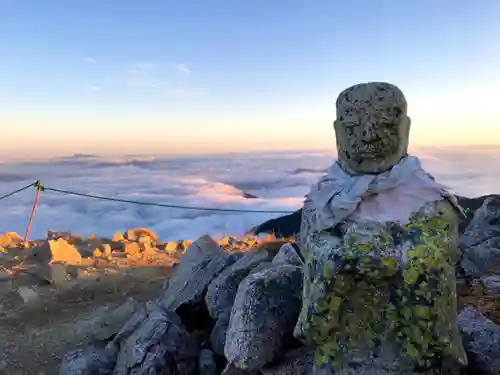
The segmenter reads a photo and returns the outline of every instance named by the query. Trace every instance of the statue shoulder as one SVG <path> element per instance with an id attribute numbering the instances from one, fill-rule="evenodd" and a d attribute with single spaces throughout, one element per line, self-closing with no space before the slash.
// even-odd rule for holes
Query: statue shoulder
<path id="1" fill-rule="evenodd" d="M 454 206 L 446 199 L 444 198 L 441 200 L 430 202 L 425 205 L 415 214 L 414 214 L 410 220 L 410 226 L 415 227 L 421 227 L 425 232 L 434 233 L 446 234 L 445 238 L 452 239 L 458 238 L 458 234 L 459 214 Z"/>
<path id="2" fill-rule="evenodd" d="M 412 221 L 417 220 L 421 220 L 426 221 L 435 219 L 439 219 L 445 221 L 458 221 L 459 217 L 459 214 L 454 206 L 445 198 L 442 199 L 426 203 L 417 213 L 412 216 Z"/>

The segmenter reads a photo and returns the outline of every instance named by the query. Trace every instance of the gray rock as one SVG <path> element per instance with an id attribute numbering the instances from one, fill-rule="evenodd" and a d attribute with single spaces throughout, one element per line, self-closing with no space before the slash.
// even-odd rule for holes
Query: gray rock
<path id="1" fill-rule="evenodd" d="M 462 258 L 461 265 L 467 275 L 477 277 L 483 276 L 487 272 L 491 272 L 500 271 L 500 197 L 490 197 L 485 199 L 481 207 L 475 211 L 472 219 L 459 240 L 459 246 L 463 254 Z"/>
<path id="2" fill-rule="evenodd" d="M 500 237 L 488 239 L 474 246 L 468 248 L 464 251 L 461 263 L 462 268 L 468 276 L 481 277 L 487 273 L 498 272 L 500 271 Z"/>
<path id="3" fill-rule="evenodd" d="M 97 319 L 90 334 L 92 339 L 105 340 L 110 338 L 121 330 L 125 323 L 128 322 L 131 317 L 140 307 L 138 303 L 133 298 L 129 297 L 125 302 L 117 308 L 111 311 L 108 311 Z"/>
<path id="4" fill-rule="evenodd" d="M 76 350 L 69 352 L 63 357 L 59 370 L 58 375 L 112 375 L 116 359 L 105 350 L 106 344 L 105 342 L 98 342 L 81 349 Z"/>
<path id="5" fill-rule="evenodd" d="M 173 271 L 168 288 L 158 300 L 158 304 L 165 310 L 176 311 L 181 305 L 185 304 L 194 305 L 202 302 L 207 289 L 210 282 L 226 268 L 231 265 L 243 255 L 236 253 L 228 253 L 222 250 L 219 245 L 212 240 L 209 236 L 204 236 L 193 243 L 188 249 L 181 259 L 179 264 Z"/>
<path id="6" fill-rule="evenodd" d="M 261 263 L 271 259 L 271 254 L 265 250 L 257 252 L 245 254 L 232 265 L 219 274 L 209 285 L 205 298 L 205 302 L 209 313 L 212 318 L 217 320 L 210 334 L 210 342 L 213 351 L 219 355 L 224 355 L 224 348 L 226 337 L 226 333 L 232 308 L 239 284 L 243 281 L 254 268 Z"/>
<path id="7" fill-rule="evenodd" d="M 482 278 L 481 281 L 488 294 L 492 294 L 492 295 L 496 294 L 500 294 L 500 276 L 496 275 L 494 276 L 487 276 Z"/>
<path id="8" fill-rule="evenodd" d="M 231 310 L 237 291 L 239 285 L 255 266 L 269 259 L 271 255 L 266 251 L 260 251 L 262 252 L 250 253 L 245 254 L 233 264 L 220 273 L 209 285 L 205 297 L 205 302 L 210 316 L 214 319 L 218 319 L 222 317 L 229 317 Z"/>
<path id="9" fill-rule="evenodd" d="M 292 339 L 292 333 L 301 309 L 302 277 L 302 268 L 290 265 L 280 265 L 249 275 L 240 285 L 232 309 L 227 336 L 231 338 L 225 342 L 225 355 L 228 361 L 240 369 L 251 370 L 256 370 L 271 362 L 284 353 L 286 341 Z"/>
<path id="10" fill-rule="evenodd" d="M 176 268 L 176 272 L 180 272 L 184 268 L 189 268 L 189 265 L 195 264 L 205 257 L 215 257 L 225 253 L 223 249 L 208 235 L 205 235 L 193 242 L 182 256 L 178 265 Z"/>
<path id="11" fill-rule="evenodd" d="M 264 367 L 261 371 L 263 375 L 307 375 L 311 373 L 313 367 L 314 357 L 313 350 L 304 346 L 286 353 L 283 359 L 278 363 L 280 364 L 270 367 Z"/>
<path id="12" fill-rule="evenodd" d="M 481 207 L 475 211 L 471 221 L 460 238 L 460 249 L 466 249 L 492 238 L 500 237 L 500 197 L 490 197 L 485 199 Z"/>
<path id="13" fill-rule="evenodd" d="M 464 338 L 464 347 L 467 352 L 473 359 L 474 367 L 481 367 L 476 370 L 486 371 L 492 374 L 500 374 L 500 326 L 494 323 L 486 317 L 471 307 L 467 307 L 460 311 L 457 317 L 457 321 Z"/>
<path id="14" fill-rule="evenodd" d="M 69 281 L 69 277 L 68 268 L 66 264 L 58 263 L 53 263 L 51 264 L 42 264 L 37 267 L 37 275 L 44 280 L 51 284 L 58 285 L 64 284 Z"/>
<path id="15" fill-rule="evenodd" d="M 187 330 L 177 314 L 170 311 L 166 312 L 150 301 L 141 310 L 136 312 L 108 346 L 108 353 L 117 353 L 117 359 L 113 375 L 196 375 L 199 350 L 198 342 Z"/>
<path id="16" fill-rule="evenodd" d="M 198 374 L 201 375 L 218 375 L 217 368 L 213 352 L 211 350 L 207 349 L 203 349 L 200 351 L 199 358 L 199 367 Z"/>
<path id="17" fill-rule="evenodd" d="M 14 289 L 13 278 L 5 280 L 6 279 L 0 280 L 0 297 L 2 297 L 6 294 L 7 294 L 11 293 Z"/>
<path id="18" fill-rule="evenodd" d="M 251 274 L 258 273 L 270 268 L 281 265 L 279 264 L 273 264 L 272 260 L 268 262 L 263 262 L 258 265 L 252 269 Z"/>
<path id="19" fill-rule="evenodd" d="M 223 356 L 224 354 L 224 348 L 225 346 L 227 329 L 229 325 L 229 320 L 230 320 L 229 316 L 227 317 L 222 317 L 217 320 L 215 324 L 210 333 L 210 345 L 213 351 L 217 354 Z"/>
<path id="20" fill-rule="evenodd" d="M 289 264 L 298 266 L 302 266 L 304 264 L 301 258 L 295 249 L 292 244 L 287 243 L 287 244 L 282 245 L 279 251 L 272 261 L 273 264 Z"/>
<path id="21" fill-rule="evenodd" d="M 228 363 L 222 372 L 221 375 L 260 375 L 260 371 L 258 370 L 244 370 L 237 367 L 233 364 L 232 363 Z"/>

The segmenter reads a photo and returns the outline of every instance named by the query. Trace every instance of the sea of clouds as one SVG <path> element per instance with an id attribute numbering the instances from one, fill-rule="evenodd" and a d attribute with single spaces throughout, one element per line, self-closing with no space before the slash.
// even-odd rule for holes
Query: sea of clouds
<path id="1" fill-rule="evenodd" d="M 293 211 L 299 208 L 308 189 L 334 160 L 333 152 L 292 151 L 294 152 L 238 154 L 200 157 L 143 156 L 103 157 L 88 155 L 78 155 L 41 161 L 0 162 L 0 196 L 39 179 L 48 187 L 117 198 L 176 205 L 255 210 Z M 157 232 L 162 240 L 194 239 L 207 233 L 215 237 L 220 237 L 228 234 L 241 235 L 259 223 L 284 214 L 219 212 L 146 206 L 99 200 L 46 191 L 41 194 L 37 211 L 32 224 L 30 239 L 44 238 L 48 229 L 67 231 L 79 234 L 111 237 L 116 230 L 122 232 L 130 228 L 147 227 Z M 472 197 L 492 193 L 500 193 L 500 146 L 444 149 L 424 148 L 413 150 L 413 154 L 420 157 L 424 168 L 456 194 Z M 23 235 L 31 212 L 36 191 L 31 188 L 20 193 L 0 201 L 0 232 L 15 231 Z M 244 192 L 259 197 L 254 199 L 244 198 Z"/>

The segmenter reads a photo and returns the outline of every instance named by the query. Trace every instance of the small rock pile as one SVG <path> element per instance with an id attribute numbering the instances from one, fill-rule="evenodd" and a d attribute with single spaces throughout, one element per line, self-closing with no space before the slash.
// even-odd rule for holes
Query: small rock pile
<path id="1" fill-rule="evenodd" d="M 278 251 L 264 247 L 254 251 L 227 251 L 207 235 L 193 243 L 182 257 L 164 290 L 158 298 L 143 305 L 133 304 L 133 308 L 121 308 L 128 311 L 129 317 L 119 313 L 124 324 L 114 332 L 109 329 L 85 347 L 66 354 L 59 370 L 60 375 L 92 374 L 137 375 L 146 374 L 211 375 L 261 372 L 270 375 L 292 370 L 297 374 L 309 372 L 312 362 L 312 352 L 292 337 L 301 306 L 302 282 L 302 260 L 292 244 L 284 244 Z"/>
<path id="2" fill-rule="evenodd" d="M 227 251 L 207 235 L 192 243 L 185 252 L 159 297 L 142 305 L 127 302 L 126 314 L 122 314 L 96 338 L 85 347 L 67 353 L 61 364 L 59 375 L 211 375 L 224 374 L 305 375 L 311 371 L 313 359 L 311 350 L 293 337 L 293 331 L 301 308 L 302 278 L 302 260 L 294 244 L 286 243 L 276 251 L 261 247 L 255 251 Z M 494 293 L 495 285 L 492 273 L 500 263 L 499 253 L 500 229 L 500 200 L 489 199 L 477 211 L 461 239 L 463 258 L 459 267 L 459 283 L 470 285 L 484 284 L 486 293 Z M 488 317 L 491 311 L 481 311 L 480 306 L 464 306 L 457 317 L 469 358 L 469 373 L 500 374 L 500 326 Z"/>

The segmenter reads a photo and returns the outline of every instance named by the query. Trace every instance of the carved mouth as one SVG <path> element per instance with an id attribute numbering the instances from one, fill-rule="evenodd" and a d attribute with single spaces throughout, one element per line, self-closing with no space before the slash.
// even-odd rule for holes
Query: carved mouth
<path id="1" fill-rule="evenodd" d="M 357 149 L 356 154 L 360 155 L 361 156 L 368 156 L 381 155 L 387 152 L 388 151 L 386 147 L 385 148 L 383 144 L 369 144 L 361 146 Z"/>

